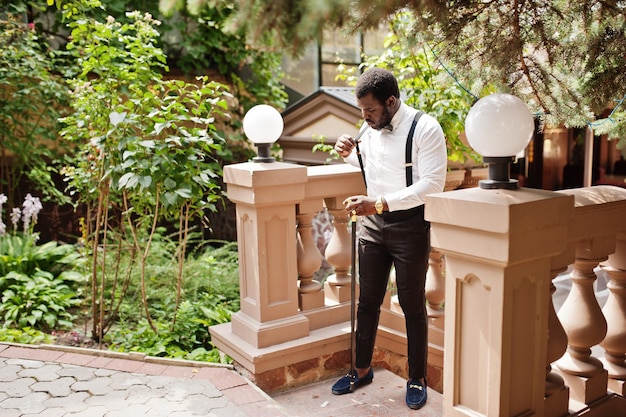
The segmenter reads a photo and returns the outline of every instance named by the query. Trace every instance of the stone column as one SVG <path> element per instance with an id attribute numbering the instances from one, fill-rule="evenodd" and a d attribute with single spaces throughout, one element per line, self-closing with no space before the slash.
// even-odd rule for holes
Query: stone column
<path id="1" fill-rule="evenodd" d="M 573 215 L 574 198 L 547 191 L 527 189 L 511 190 L 488 190 L 472 188 L 431 195 L 426 199 L 426 217 L 432 224 L 431 245 L 444 254 L 446 260 L 444 390 L 444 413 L 445 417 L 470 416 L 500 417 L 544 414 L 544 404 L 548 324 L 551 278 L 551 258 L 566 249 L 569 218 Z"/>
<path id="2" fill-rule="evenodd" d="M 232 333 L 258 349 L 307 336 L 309 332 L 308 319 L 300 314 L 298 309 L 297 266 L 296 206 L 304 197 L 304 185 L 308 179 L 306 167 L 283 163 L 248 163 L 225 166 L 224 175 L 229 199 L 236 203 L 240 277 L 240 296 L 241 310 L 232 316 Z"/>

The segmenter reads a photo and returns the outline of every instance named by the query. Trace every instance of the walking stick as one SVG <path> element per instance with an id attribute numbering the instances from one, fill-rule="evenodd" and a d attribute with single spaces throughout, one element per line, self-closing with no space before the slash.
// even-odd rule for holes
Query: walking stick
<path id="1" fill-rule="evenodd" d="M 359 140 L 360 138 L 367 129 L 362 129 L 358 134 L 353 140 L 354 140 L 356 148 L 356 152 L 360 168 L 365 186 L 366 190 L 367 188 L 367 183 L 366 181 L 364 168 L 363 161 L 360 150 L 359 145 Z"/>
<path id="2" fill-rule="evenodd" d="M 356 372 L 355 361 L 355 348 L 356 344 L 355 323 L 355 303 L 356 293 L 355 289 L 356 285 L 356 234 L 357 216 L 354 210 L 351 213 L 351 232 L 352 236 L 351 259 L 351 303 L 350 307 L 351 319 L 351 329 L 350 350 L 351 372 Z M 355 387 L 355 381 L 358 375 L 352 375 L 350 383 L 350 391 L 354 393 Z"/>
<path id="3" fill-rule="evenodd" d="M 352 234 L 351 261 L 351 306 L 350 304 L 351 324 L 350 352 L 351 372 L 356 372 L 355 358 L 356 354 L 355 352 L 356 342 L 355 326 L 356 284 L 356 236 L 357 216 L 354 210 L 351 213 L 351 230 Z M 365 186 L 367 189 L 367 185 L 363 162 L 359 146 L 359 139 L 367 129 L 362 129 L 354 139 L 359 164 Z M 350 382 L 350 391 L 354 393 L 355 387 L 355 382 L 359 375 L 352 375 Z"/>

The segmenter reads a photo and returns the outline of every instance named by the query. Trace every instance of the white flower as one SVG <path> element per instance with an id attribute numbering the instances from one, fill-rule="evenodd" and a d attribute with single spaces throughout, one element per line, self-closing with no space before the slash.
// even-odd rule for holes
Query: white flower
<path id="1" fill-rule="evenodd" d="M 0 193 L 0 236 L 3 236 L 6 232 L 6 225 L 3 223 L 2 218 L 2 208 L 3 204 L 7 202 L 7 198 L 4 194 Z"/>
<path id="2" fill-rule="evenodd" d="M 15 209 L 14 207 L 11 213 L 11 221 L 13 224 L 14 229 L 17 230 L 17 225 L 21 217 L 21 211 L 20 209 L 16 207 Z"/>
<path id="3" fill-rule="evenodd" d="M 34 197 L 29 193 L 28 193 L 25 198 L 23 205 L 23 221 L 24 233 L 28 232 L 31 222 L 33 226 L 36 224 L 38 214 L 43 207 L 38 197 Z"/>

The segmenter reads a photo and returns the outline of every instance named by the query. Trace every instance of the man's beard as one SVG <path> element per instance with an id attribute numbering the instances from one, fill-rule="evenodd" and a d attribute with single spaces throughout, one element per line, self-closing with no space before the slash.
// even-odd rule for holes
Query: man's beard
<path id="1" fill-rule="evenodd" d="M 384 107 L 384 109 L 380 119 L 377 123 L 372 126 L 371 127 L 376 130 L 381 130 L 384 128 L 388 129 L 388 125 L 389 126 L 392 119 L 392 116 L 388 108 L 389 107 Z"/>

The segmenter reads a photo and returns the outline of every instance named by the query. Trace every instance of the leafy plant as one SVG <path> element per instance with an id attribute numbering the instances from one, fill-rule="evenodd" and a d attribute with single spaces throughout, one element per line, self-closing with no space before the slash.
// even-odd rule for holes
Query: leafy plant
<path id="1" fill-rule="evenodd" d="M 39 199 L 28 194 L 21 210 L 14 208 L 11 214 L 13 229 L 9 234 L 2 218 L 2 205 L 8 200 L 4 194 L 0 194 L 0 291 L 2 295 L 0 306 L 0 315 L 4 320 L 4 327 L 31 328 L 48 331 L 58 326 L 62 327 L 70 326 L 73 318 L 70 310 L 81 303 L 78 292 L 85 277 L 80 271 L 82 264 L 82 259 L 72 245 L 59 245 L 55 242 L 37 245 L 38 236 L 34 229 L 41 206 Z M 18 230 L 21 218 L 23 227 Z"/>
<path id="2" fill-rule="evenodd" d="M 167 70 L 165 55 L 157 45 L 159 23 L 146 13 L 132 12 L 127 14 L 128 23 L 119 22 L 112 17 L 101 23 L 71 8 L 66 14 L 72 31 L 72 40 L 67 47 L 76 53 L 81 72 L 79 77 L 71 81 L 73 113 L 64 119 L 63 136 L 84 150 L 65 171 L 71 187 L 78 199 L 91 207 L 91 216 L 85 224 L 92 262 L 93 337 L 100 340 L 115 318 L 111 309 L 105 316 L 106 304 L 104 298 L 107 279 L 121 280 L 126 274 L 115 265 L 110 273 L 104 260 L 108 251 L 131 251 L 134 262 L 128 272 L 134 269 L 140 272 L 141 296 L 145 318 L 155 332 L 159 329 L 152 321 L 148 300 L 148 259 L 161 222 L 176 222 L 177 240 L 176 263 L 178 267 L 175 305 L 180 304 L 183 266 L 190 232 L 189 221 L 195 217 L 202 217 L 205 210 L 216 210 L 216 203 L 223 197 L 218 181 L 222 170 L 217 160 L 223 142 L 215 125 L 216 117 L 227 117 L 227 99 L 231 97 L 224 86 L 205 77 L 198 77 L 195 84 L 180 80 L 164 80 L 162 71 Z M 124 291 L 109 293 L 115 297 L 124 297 Z M 114 284 L 114 288 L 125 289 L 127 284 Z M 118 242 L 110 245 L 112 236 Z"/>
<path id="3" fill-rule="evenodd" d="M 363 67 L 384 67 L 394 72 L 398 80 L 400 91 L 406 94 L 406 103 L 427 113 L 436 118 L 442 126 L 447 141 L 448 160 L 464 162 L 469 158 L 480 162 L 480 157 L 462 140 L 461 135 L 464 130 L 464 120 L 475 98 L 450 79 L 444 68 L 439 65 L 433 52 L 418 38 L 414 36 L 416 20 L 412 14 L 406 11 L 401 11 L 394 15 L 384 44 L 385 50 L 381 55 L 365 57 Z M 356 75 L 348 69 L 341 67 L 343 71 L 337 77 L 356 84 Z"/>
<path id="4" fill-rule="evenodd" d="M 14 326 L 19 328 L 30 327 L 48 331 L 58 326 L 63 327 L 71 327 L 73 318 L 70 309 L 80 304 L 75 292 L 65 282 L 63 275 L 55 278 L 50 272 L 38 271 L 32 275 L 27 275 L 15 272 L 11 272 L 1 279 L 5 282 L 6 289 L 4 289 L 0 306 L 0 314 L 4 320 L 4 327 Z"/>
<path id="5" fill-rule="evenodd" d="M 63 113 L 64 107 L 67 103 L 67 88 L 62 77 L 55 72 L 55 60 L 32 26 L 26 24 L 15 15 L 9 14 L 0 19 L 0 190 L 9 198 L 9 206 L 13 207 L 16 200 L 21 198 L 18 187 L 26 178 L 44 197 L 65 203 L 67 199 L 55 185 L 53 177 L 59 166 L 58 160 L 64 147 L 58 136 L 58 119 Z"/>
<path id="6" fill-rule="evenodd" d="M 330 144 L 326 143 L 326 136 L 322 135 L 318 137 L 314 135 L 312 139 L 318 142 L 312 147 L 312 152 L 324 152 L 329 154 L 326 160 L 326 163 L 330 163 L 334 160 L 340 159 L 340 155 L 334 150 L 334 146 Z"/>
<path id="7" fill-rule="evenodd" d="M 52 343 L 55 339 L 55 337 L 51 335 L 29 327 L 25 327 L 21 329 L 17 329 L 0 327 L 0 341 L 27 344 Z"/>

